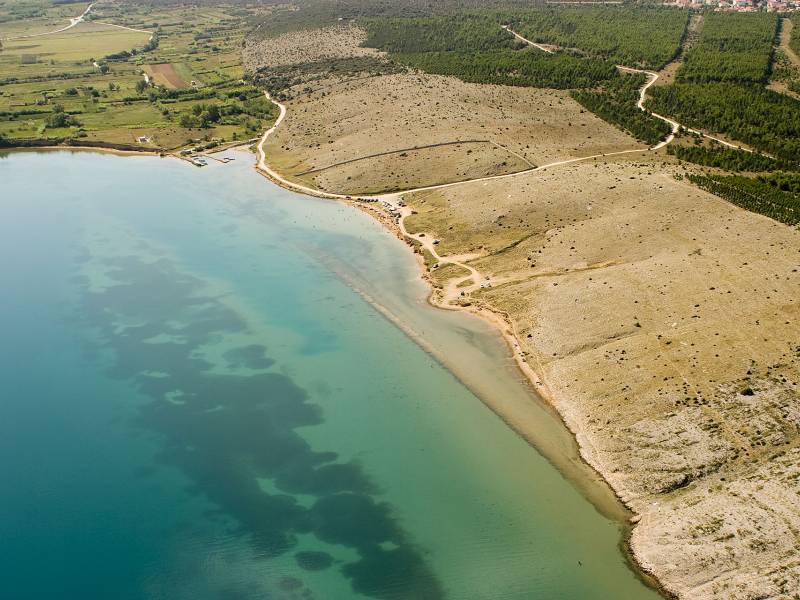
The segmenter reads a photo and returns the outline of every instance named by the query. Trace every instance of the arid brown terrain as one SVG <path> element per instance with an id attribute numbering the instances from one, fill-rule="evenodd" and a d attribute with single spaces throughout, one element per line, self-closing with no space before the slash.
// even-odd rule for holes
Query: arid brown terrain
<path id="1" fill-rule="evenodd" d="M 294 88 L 286 119 L 265 146 L 271 165 L 284 175 L 327 191 L 353 194 L 397 190 L 520 171 L 560 158 L 571 158 L 640 147 L 637 142 L 580 107 L 563 91 L 463 83 L 455 78 L 413 73 L 403 73 L 383 76 L 331 77 Z M 351 26 L 285 34 L 275 39 L 248 44 L 245 53 L 249 67 L 285 65 L 284 60 L 304 62 L 362 55 L 363 31 Z"/>
<path id="2" fill-rule="evenodd" d="M 671 592 L 684 599 L 791 598 L 800 585 L 800 394 L 800 230 L 743 210 L 689 184 L 680 166 L 662 151 L 653 152 L 581 108 L 565 92 L 468 84 L 449 78 L 407 73 L 331 82 L 287 102 L 288 116 L 265 146 L 270 165 L 286 176 L 331 192 L 353 194 L 409 188 L 522 170 L 555 161 L 641 147 L 643 151 L 618 157 L 603 157 L 496 180 L 475 182 L 402 196 L 415 213 L 403 221 L 409 231 L 437 239 L 439 256 L 457 256 L 482 276 L 455 299 L 438 292 L 440 300 L 501 314 L 519 343 L 518 352 L 541 381 L 542 394 L 552 402 L 577 437 L 584 458 L 600 472 L 637 516 L 630 543 L 637 560 Z M 466 271 L 452 265 L 434 274 L 441 289 Z M 462 140 L 434 151 L 418 148 Z"/>
<path id="3" fill-rule="evenodd" d="M 483 257 L 469 262 L 493 283 L 462 301 L 480 304 L 506 315 L 527 362 L 546 385 L 546 393 L 578 437 L 584 457 L 604 475 L 620 496 L 641 518 L 633 533 L 632 547 L 639 561 L 670 589 L 687 598 L 736 598 L 777 597 L 798 587 L 798 476 L 798 387 L 800 360 L 800 232 L 738 208 L 674 178 L 675 169 L 654 158 L 590 162 L 493 182 L 482 182 L 407 197 L 419 214 L 407 219 L 407 227 L 442 238 L 442 254 L 482 253 Z"/>

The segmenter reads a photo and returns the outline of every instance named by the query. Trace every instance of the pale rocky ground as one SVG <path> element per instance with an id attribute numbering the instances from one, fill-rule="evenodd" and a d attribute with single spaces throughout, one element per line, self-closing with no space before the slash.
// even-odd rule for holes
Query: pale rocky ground
<path id="1" fill-rule="evenodd" d="M 491 278 L 492 287 L 475 292 L 472 299 L 508 315 L 530 366 L 544 379 L 550 397 L 578 438 L 584 456 L 642 519 L 633 531 L 632 547 L 642 564 L 682 598 L 790 598 L 800 590 L 800 394 L 800 232 L 761 216 L 749 213 L 674 178 L 675 167 L 654 156 L 633 159 L 579 164 L 492 182 L 474 183 L 406 198 L 420 212 L 406 221 L 408 227 L 443 239 L 440 255 L 482 252 L 485 256 L 469 263 Z"/>
<path id="2" fill-rule="evenodd" d="M 366 31 L 350 22 L 320 29 L 306 30 L 287 33 L 277 37 L 257 40 L 248 39 L 243 49 L 243 58 L 246 69 L 251 70 L 264 66 L 274 67 L 306 62 L 361 56 L 379 56 L 381 53 L 374 49 L 359 46 L 366 38 Z"/>
<path id="3" fill-rule="evenodd" d="M 359 79 L 323 87 L 321 92 L 300 96 L 287 103 L 288 113 L 285 121 L 265 146 L 273 165 L 289 176 L 386 151 L 397 152 L 380 160 L 368 159 L 299 178 L 322 189 L 356 194 L 377 190 L 419 186 L 518 171 L 530 167 L 526 162 L 537 165 L 554 160 L 641 147 L 636 141 L 583 109 L 563 91 L 470 84 L 453 78 L 420 74 L 396 74 Z M 450 142 L 458 140 L 485 140 L 476 147 L 467 143 L 454 152 L 454 147 L 410 154 L 406 149 Z"/>
<path id="4" fill-rule="evenodd" d="M 582 453 L 639 516 L 630 544 L 639 562 L 681 599 L 797 598 L 800 587 L 800 231 L 736 207 L 675 177 L 683 171 L 664 153 L 641 152 L 611 159 L 601 158 L 512 177 L 405 195 L 416 213 L 405 220 L 408 229 L 442 240 L 436 249 L 441 256 L 460 256 L 489 280 L 460 302 L 482 305 L 506 316 L 526 361 L 543 381 L 543 390 L 576 434 Z M 489 139 L 516 153 L 520 163 L 542 164 L 574 157 L 639 147 L 634 140 L 587 113 L 562 92 L 467 84 L 445 77 L 404 74 L 329 82 L 288 102 L 288 115 L 266 147 L 269 163 L 287 176 L 379 153 L 461 139 Z M 448 147 L 448 152 L 420 151 L 362 160 L 300 177 L 330 191 L 353 193 L 386 185 L 422 185 L 498 171 L 498 147 L 488 142 Z M 432 274 L 440 287 L 468 272 L 451 264 Z"/>

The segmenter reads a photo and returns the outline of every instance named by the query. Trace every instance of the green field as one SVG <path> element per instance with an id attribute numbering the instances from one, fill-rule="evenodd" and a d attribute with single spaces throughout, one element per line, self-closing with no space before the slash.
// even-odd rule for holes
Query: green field
<path id="1" fill-rule="evenodd" d="M 0 51 L 0 135 L 7 144 L 26 144 L 34 140 L 83 141 L 124 147 L 171 150 L 198 143 L 203 145 L 248 139 L 258 134 L 275 114 L 271 104 L 265 102 L 259 89 L 241 82 L 243 73 L 239 50 L 251 18 L 263 9 L 244 5 L 223 5 L 201 8 L 174 4 L 154 5 L 134 2 L 97 4 L 82 23 L 62 32 L 19 39 L 4 39 Z M 14 3 L 0 4 L 0 26 L 5 37 L 48 31 L 69 25 L 69 19 L 82 13 L 87 4 L 52 5 L 47 1 L 25 13 Z M 168 90 L 145 84 L 144 74 L 150 72 L 148 65 L 170 63 L 185 83 L 184 89 Z"/>
<path id="2" fill-rule="evenodd" d="M 47 0 L 0 0 L 0 39 L 4 39 L 19 36 L 37 34 L 62 28 L 68 24 L 69 18 L 81 14 L 88 6 L 89 2 L 61 3 L 54 3 Z"/>
<path id="3" fill-rule="evenodd" d="M 143 47 L 149 39 L 149 34 L 132 31 L 89 21 L 81 23 L 66 31 L 49 35 L 5 41 L 0 56 L 0 67 L 4 70 L 16 64 L 19 70 L 17 77 L 21 78 L 33 73 L 46 72 L 54 73 L 54 68 L 72 64 L 79 66 L 94 58 L 98 59 L 113 53 Z"/>

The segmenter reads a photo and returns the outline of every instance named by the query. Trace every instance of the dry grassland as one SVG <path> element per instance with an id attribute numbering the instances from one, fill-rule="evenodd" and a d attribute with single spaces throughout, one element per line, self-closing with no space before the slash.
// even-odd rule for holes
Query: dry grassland
<path id="1" fill-rule="evenodd" d="M 404 221 L 408 230 L 441 240 L 436 249 L 441 256 L 458 256 L 480 272 L 481 281 L 459 281 L 470 274 L 465 268 L 446 264 L 430 274 L 441 298 L 465 293 L 456 303 L 489 308 L 506 317 L 509 330 L 520 341 L 519 353 L 542 381 L 542 389 L 577 436 L 583 454 L 639 516 L 630 544 L 640 563 L 682 599 L 790 598 L 800 587 L 800 315 L 800 231 L 740 209 L 675 177 L 679 168 L 665 153 L 642 152 L 619 158 L 606 157 L 506 178 L 404 195 L 415 212 Z M 516 170 L 526 163 L 541 165 L 560 160 L 640 147 L 634 140 L 583 110 L 563 92 L 470 84 L 439 76 L 397 74 L 346 81 L 329 80 L 309 94 L 297 89 L 284 122 L 266 144 L 267 159 L 279 172 L 330 191 L 352 193 L 419 186 Z M 407 150 L 456 140 L 486 140 L 423 150 Z"/>
<path id="2" fill-rule="evenodd" d="M 299 178 L 325 190 L 356 194 L 407 186 L 412 187 L 518 171 L 528 165 L 637 147 L 637 142 L 583 109 L 562 91 L 470 84 L 453 78 L 418 74 L 394 74 L 340 83 L 289 102 L 286 120 L 267 143 L 266 150 L 272 164 L 288 177 L 382 152 L 397 152 L 394 158 L 371 159 L 325 170 L 310 179 L 306 176 Z M 406 156 L 398 156 L 406 149 L 452 142 L 458 140 L 486 140 L 481 150 L 467 144 L 436 152 L 408 152 Z"/>
<path id="3" fill-rule="evenodd" d="M 784 597 L 800 588 L 800 403 L 800 231 L 742 210 L 673 177 L 672 167 L 652 157 L 638 162 L 590 162 L 512 178 L 417 194 L 406 198 L 419 213 L 406 220 L 408 228 L 441 238 L 440 254 L 483 253 L 470 263 L 490 278 L 491 287 L 474 292 L 471 299 L 507 315 L 529 365 L 541 375 L 550 397 L 578 438 L 584 456 L 642 518 L 633 533 L 632 547 L 641 563 L 683 599 Z"/>

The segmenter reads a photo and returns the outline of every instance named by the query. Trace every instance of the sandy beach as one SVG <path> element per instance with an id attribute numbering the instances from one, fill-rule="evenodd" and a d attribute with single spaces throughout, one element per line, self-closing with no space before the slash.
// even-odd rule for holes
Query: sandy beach
<path id="1" fill-rule="evenodd" d="M 452 295 L 443 294 L 425 260 L 419 238 L 410 235 L 402 221 L 413 212 L 396 206 L 404 192 L 363 195 L 378 202 L 359 201 L 350 196 L 317 189 L 283 176 L 270 166 L 264 147 L 270 136 L 274 134 L 288 113 L 287 107 L 273 99 L 265 92 L 268 98 L 280 108 L 278 120 L 262 137 L 255 149 L 257 158 L 256 171 L 271 182 L 292 191 L 324 199 L 337 201 L 364 212 L 376 219 L 406 245 L 415 256 L 421 277 L 429 286 L 428 302 L 438 309 L 463 312 L 476 316 L 492 326 L 501 335 L 516 366 L 529 385 L 531 394 L 556 417 L 570 437 L 574 453 L 580 463 L 580 467 L 568 456 L 558 455 L 564 451 L 543 443 L 542 432 L 526 411 L 496 401 L 497 396 L 471 387 L 472 391 L 506 424 L 559 468 L 603 514 L 620 522 L 624 526 L 623 550 L 626 557 L 642 579 L 667 597 L 674 597 L 641 562 L 631 547 L 630 540 L 634 524 L 638 519 L 615 490 L 608 483 L 607 474 L 596 468 L 587 458 L 582 447 L 578 442 L 581 431 L 573 428 L 558 409 L 547 383 L 525 357 L 521 338 L 508 315 L 481 304 L 457 305 Z M 431 351 L 430 345 L 410 331 L 384 307 L 365 296 L 384 316 L 408 334 L 425 349 Z M 392 217 L 386 209 L 386 200 L 401 216 L 399 220 Z M 453 365 L 446 357 L 432 352 L 448 369 Z"/>
<path id="2" fill-rule="evenodd" d="M 597 156 L 544 160 L 546 168 L 513 175 L 478 175 L 466 183 L 435 185 L 411 193 L 361 194 L 385 203 L 382 207 L 354 201 L 328 185 L 337 179 L 323 178 L 324 191 L 268 163 L 273 152 L 293 173 L 320 159 L 311 139 L 338 136 L 314 118 L 318 106 L 334 106 L 338 95 L 294 100 L 302 114 L 296 121 L 282 108 L 282 125 L 261 138 L 260 161 L 273 181 L 295 191 L 346 202 L 377 217 L 417 253 L 424 278 L 431 284 L 430 302 L 444 309 L 472 312 L 493 325 L 504 338 L 517 365 L 539 397 L 552 406 L 575 439 L 581 458 L 607 482 L 627 509 L 630 531 L 625 550 L 643 573 L 653 577 L 666 596 L 746 598 L 753 590 L 780 589 L 781 584 L 748 569 L 755 542 L 735 540 L 737 550 L 723 560 L 713 539 L 698 552 L 696 540 L 706 521 L 754 523 L 765 517 L 719 493 L 717 483 L 747 475 L 749 467 L 724 464 L 740 451 L 719 449 L 729 442 L 715 432 L 722 423 L 738 423 L 740 417 L 724 404 L 705 414 L 710 427 L 683 433 L 683 424 L 694 420 L 664 398 L 687 395 L 681 385 L 706 396 L 725 396 L 727 388 L 743 385 L 745 354 L 722 361 L 714 335 L 739 338 L 751 359 L 780 360 L 782 345 L 767 342 L 755 351 L 757 331 L 734 330 L 720 320 L 723 298 L 709 297 L 708 280 L 728 281 L 741 264 L 755 264 L 774 275 L 750 281 L 773 299 L 765 304 L 748 295 L 737 298 L 743 319 L 752 318 L 755 327 L 768 327 L 778 340 L 792 339 L 780 314 L 791 311 L 791 283 L 768 289 L 771 277 L 780 278 L 787 263 L 754 248 L 741 255 L 737 237 L 754 228 L 789 260 L 795 234 L 784 226 L 732 206 L 685 183 L 672 161 L 662 154 L 632 149 L 624 136 Z M 524 438 L 536 445 L 536 436 L 525 416 L 493 404 L 491 408 Z M 469 89 L 436 108 L 441 115 L 455 114 L 477 88 L 455 81 L 437 85 Z M 310 149 L 297 152 L 298 144 L 280 133 L 288 123 L 298 133 L 308 121 L 316 128 L 305 136 Z M 792 555 L 789 539 L 770 558 L 779 571 L 795 572 L 785 557 Z M 373 179 L 389 167 L 402 174 L 424 164 L 411 156 L 412 162 L 380 167 L 369 176 Z M 326 145 L 341 158 L 366 147 L 359 141 L 353 149 L 348 143 Z M 783 386 L 759 373 L 759 384 L 772 399 Z M 624 300 L 641 305 L 629 314 L 614 289 L 630 287 L 632 278 L 636 283 Z M 575 110 L 565 98 L 552 118 L 567 122 Z M 582 299 L 584 290 L 597 286 L 593 279 L 606 285 L 594 304 Z M 697 561 L 717 566 L 710 579 L 696 572 Z M 793 495 L 776 490 L 776 506 L 790 506 Z M 696 242 L 706 237 L 714 249 L 710 260 Z M 360 95 L 347 89 L 340 93 L 346 104 Z M 370 91 L 386 84 L 370 81 L 357 84 Z M 670 441 L 674 435 L 687 438 L 677 447 Z M 748 433 L 734 444 L 753 444 Z M 633 368 L 642 369 L 647 378 L 639 381 Z M 433 133 L 447 136 L 448 124 Z M 595 228 L 583 228 L 588 220 L 597 220 Z M 780 507 L 768 519 L 782 519 Z M 365 141 L 371 125 L 357 135 Z M 708 492 L 713 501 L 696 503 Z M 677 346 L 661 340 L 677 336 Z M 619 393 L 633 387 L 636 395 Z M 662 347 L 654 350 L 650 338 Z"/>

